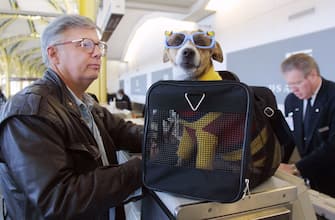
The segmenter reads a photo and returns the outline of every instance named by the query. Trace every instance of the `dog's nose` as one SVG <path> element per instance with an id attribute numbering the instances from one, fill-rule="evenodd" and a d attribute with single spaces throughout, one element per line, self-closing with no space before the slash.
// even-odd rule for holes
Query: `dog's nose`
<path id="1" fill-rule="evenodd" d="M 183 56 L 186 57 L 193 57 L 195 54 L 194 50 L 189 48 L 185 48 L 182 53 Z"/>

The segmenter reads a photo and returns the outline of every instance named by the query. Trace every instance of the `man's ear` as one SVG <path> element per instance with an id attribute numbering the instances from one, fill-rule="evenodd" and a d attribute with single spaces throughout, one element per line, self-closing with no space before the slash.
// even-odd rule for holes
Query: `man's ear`
<path id="1" fill-rule="evenodd" d="M 168 50 L 166 47 L 163 52 L 163 62 L 165 63 L 169 61 L 170 60 L 168 52 Z"/>
<path id="2" fill-rule="evenodd" d="M 51 47 L 53 46 L 47 48 L 47 52 L 48 58 L 50 63 L 54 64 L 58 64 L 59 62 L 58 52 L 56 47 Z"/>
<path id="3" fill-rule="evenodd" d="M 223 62 L 223 53 L 220 45 L 216 40 L 215 46 L 212 51 L 212 58 L 217 61 L 219 62 Z"/>

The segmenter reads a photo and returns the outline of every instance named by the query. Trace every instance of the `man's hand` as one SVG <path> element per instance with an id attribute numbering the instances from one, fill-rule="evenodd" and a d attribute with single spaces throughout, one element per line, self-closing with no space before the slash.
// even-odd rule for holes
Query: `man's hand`
<path id="1" fill-rule="evenodd" d="M 289 164 L 281 163 L 278 169 L 279 169 L 283 171 L 291 174 L 296 176 L 300 176 L 300 172 L 299 171 L 296 167 L 295 164 Z"/>

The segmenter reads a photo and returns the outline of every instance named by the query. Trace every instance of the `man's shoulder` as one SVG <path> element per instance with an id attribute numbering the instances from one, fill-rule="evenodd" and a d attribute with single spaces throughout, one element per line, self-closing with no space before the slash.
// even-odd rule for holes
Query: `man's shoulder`
<path id="1" fill-rule="evenodd" d="M 320 101 L 323 102 L 327 102 L 333 105 L 335 104 L 335 82 L 322 78 L 322 84 L 317 96 Z"/>
<path id="2" fill-rule="evenodd" d="M 335 82 L 325 79 L 323 79 L 322 82 L 325 86 L 327 90 L 335 91 Z"/>
<path id="3" fill-rule="evenodd" d="M 50 97 L 50 88 L 48 85 L 40 83 L 36 83 L 25 88 L 19 92 L 9 99 L 3 107 L 0 118 L 0 121 L 15 115 L 36 115 L 40 114 L 42 105 L 43 106 L 47 107 L 48 100 Z"/>

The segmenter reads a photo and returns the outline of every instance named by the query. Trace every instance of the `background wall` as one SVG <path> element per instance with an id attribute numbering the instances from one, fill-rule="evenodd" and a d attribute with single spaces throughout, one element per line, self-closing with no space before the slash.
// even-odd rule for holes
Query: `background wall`
<path id="1" fill-rule="evenodd" d="M 301 37 L 319 33 L 313 41 L 312 47 L 317 48 L 319 44 L 325 46 L 334 44 L 331 39 L 335 39 L 334 32 L 325 32 L 324 38 L 318 38 L 323 31 L 329 30 L 335 26 L 334 12 L 335 6 L 335 0 L 276 0 L 270 1 L 259 8 L 252 8 L 254 1 L 243 1 L 244 6 L 240 8 L 238 3 L 228 11 L 223 8 L 218 7 L 216 13 L 195 24 L 184 24 L 183 28 L 197 26 L 205 30 L 215 29 L 217 39 L 220 43 L 224 51 L 225 59 L 223 63 L 214 62 L 215 68 L 219 70 L 230 69 L 236 72 L 242 80 L 250 84 L 271 87 L 277 94 L 280 105 L 285 94 L 276 92 L 275 85 L 285 86 L 280 74 L 279 67 L 287 52 L 293 52 L 300 49 L 297 46 L 300 41 Z M 112 68 L 118 69 L 118 78 L 125 81 L 125 90 L 135 102 L 145 103 L 145 94 L 139 94 L 130 89 L 131 78 L 143 75 L 146 80 L 145 90 L 152 84 L 152 73 L 169 68 L 169 64 L 162 63 L 164 31 L 179 28 L 177 21 L 163 23 L 156 20 L 151 23 L 145 31 L 139 31 L 133 42 L 137 45 L 136 50 L 131 50 L 127 64 L 123 64 L 122 68 L 112 65 Z M 322 53 L 316 58 L 320 65 L 321 71 L 326 74 L 328 79 L 335 79 L 332 75 L 335 70 L 330 55 L 333 49 L 329 49 L 326 55 Z M 271 70 L 264 68 L 271 57 L 276 57 L 270 68 Z M 293 44 L 288 43 L 285 51 L 278 49 L 286 42 L 293 42 Z M 246 75 L 244 69 L 248 70 L 250 67 L 252 74 Z M 303 49 L 309 49 L 307 40 Z M 169 75 L 160 74 L 168 79 Z M 240 59 L 238 54 L 246 56 Z M 272 78 L 275 81 L 262 80 Z M 108 91 L 118 89 L 114 87 Z M 147 26 L 144 21 L 142 26 Z M 112 69 L 111 73 L 116 72 Z"/>

